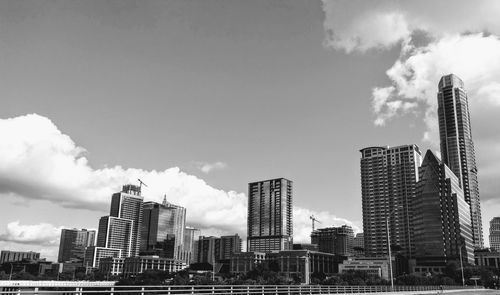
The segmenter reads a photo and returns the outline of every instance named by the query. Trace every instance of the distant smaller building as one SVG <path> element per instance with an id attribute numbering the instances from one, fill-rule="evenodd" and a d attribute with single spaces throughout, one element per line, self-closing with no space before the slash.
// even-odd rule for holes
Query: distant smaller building
<path id="1" fill-rule="evenodd" d="M 487 267 L 500 268 L 500 252 L 488 249 L 483 249 L 479 250 L 474 250 L 474 255 L 475 265 L 483 267 Z"/>
<path id="2" fill-rule="evenodd" d="M 236 253 L 231 256 L 230 261 L 230 272 L 234 274 L 244 274 L 254 269 L 259 265 L 265 261 L 266 253 L 262 252 L 242 252 L 240 253 Z"/>
<path id="3" fill-rule="evenodd" d="M 186 263 L 181 260 L 156 256 L 137 256 L 139 257 L 117 258 L 110 257 L 102 259 L 99 266 L 99 269 L 102 273 L 110 275 L 119 275 L 123 274 L 124 277 L 134 276 L 148 270 L 156 270 L 165 271 L 169 273 L 175 273 L 187 267 Z"/>
<path id="4" fill-rule="evenodd" d="M 318 245 L 316 244 L 312 244 L 302 243 L 300 244 L 293 244 L 293 250 L 304 250 L 317 251 L 315 252 L 319 251 L 318 249 Z"/>
<path id="5" fill-rule="evenodd" d="M 211 236 L 210 237 L 200 236 L 197 245 L 197 257 L 196 261 L 199 263 L 207 263 L 212 264 L 220 262 L 224 260 L 229 260 L 232 255 L 235 254 L 240 253 L 242 244 L 239 236 L 237 234 L 228 236 L 215 237 Z"/>
<path id="6" fill-rule="evenodd" d="M 110 257 L 114 258 L 118 258 L 122 257 L 122 250 L 120 249 L 109 248 L 92 246 L 88 247 L 85 253 L 84 263 L 84 267 L 89 268 L 99 268 L 99 264 L 102 259 Z"/>
<path id="7" fill-rule="evenodd" d="M 338 255 L 349 256 L 353 254 L 353 246 L 354 232 L 351 226 L 343 225 L 339 227 L 332 227 L 317 229 L 311 233 L 311 244 L 318 244 L 318 250 L 321 252 L 334 254 Z"/>
<path id="8" fill-rule="evenodd" d="M 389 266 L 387 258 L 370 257 L 358 257 L 356 258 L 351 258 L 346 260 L 341 264 L 339 264 L 339 273 L 343 273 L 349 271 L 360 271 L 365 272 L 372 275 L 375 275 L 383 279 L 388 280 L 390 276 L 389 271 Z"/>
<path id="9" fill-rule="evenodd" d="M 490 243 L 490 247 L 495 250 L 495 251 L 500 252 L 500 217 L 494 217 L 490 222 L 489 237 Z"/>
<path id="10" fill-rule="evenodd" d="M 2 264 L 8 262 L 15 262 L 24 260 L 28 260 L 35 261 L 40 260 L 40 253 L 36 252 L 28 251 L 29 252 L 16 251 L 2 250 L 0 253 L 0 264 Z"/>

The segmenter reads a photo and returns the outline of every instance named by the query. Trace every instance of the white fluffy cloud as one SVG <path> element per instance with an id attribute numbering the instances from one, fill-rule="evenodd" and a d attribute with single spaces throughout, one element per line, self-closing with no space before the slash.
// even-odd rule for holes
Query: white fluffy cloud
<path id="1" fill-rule="evenodd" d="M 0 141 L 0 195 L 13 195 L 21 198 L 45 200 L 63 206 L 67 211 L 76 208 L 83 208 L 102 211 L 103 215 L 107 213 L 111 194 L 119 190 L 124 183 L 137 183 L 138 177 L 149 186 L 142 189 L 146 200 L 161 201 L 165 194 L 169 201 L 187 208 L 187 223 L 201 229 L 203 235 L 238 234 L 246 236 L 247 199 L 245 194 L 232 191 L 228 192 L 211 187 L 203 180 L 183 172 L 176 167 L 160 171 L 151 171 L 117 166 L 98 169 L 91 167 L 85 155 L 85 149 L 75 144 L 69 136 L 64 134 L 46 117 L 34 114 L 13 118 L 0 120 L 0 137 L 10 139 Z M 9 224 L 6 233 L 2 234 L 0 240 L 14 242 L 37 243 L 41 245 L 51 245 L 61 228 L 43 224 L 32 226 L 21 226 L 18 221 Z M 310 227 L 307 217 L 311 214 L 318 216 L 329 225 L 351 223 L 326 212 L 317 213 L 306 209 L 295 207 L 295 241 L 304 242 L 309 241 Z"/>
<path id="2" fill-rule="evenodd" d="M 227 164 L 223 162 L 218 161 L 213 163 L 201 162 L 196 163 L 197 166 L 199 170 L 206 174 L 207 174 L 215 170 L 221 170 L 227 168 Z"/>
<path id="3" fill-rule="evenodd" d="M 7 224 L 5 233 L 0 234 L 0 241 L 7 242 L 11 242 L 19 244 L 25 244 L 36 245 L 49 246 L 58 245 L 62 227 L 56 227 L 50 224 L 46 223 L 42 223 L 34 225 L 23 225 L 18 221 L 14 221 Z"/>

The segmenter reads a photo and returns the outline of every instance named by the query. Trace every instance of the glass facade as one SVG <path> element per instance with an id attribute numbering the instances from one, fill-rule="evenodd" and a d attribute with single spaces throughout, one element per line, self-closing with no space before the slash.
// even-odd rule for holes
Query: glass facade
<path id="1" fill-rule="evenodd" d="M 476 248 L 483 248 L 483 242 L 482 223 L 475 153 L 472 137 L 467 93 L 464 89 L 464 84 L 461 79 L 454 75 L 450 74 L 442 77 L 439 82 L 437 94 L 441 158 L 444 162 L 458 178 L 459 184 L 463 191 L 465 200 L 470 206 L 470 212 L 473 234 L 473 243 Z"/>
<path id="2" fill-rule="evenodd" d="M 82 230 L 74 229 L 62 229 L 61 233 L 58 258 L 58 262 L 64 262 L 72 260 L 83 260 L 84 258 L 85 249 L 90 246 L 94 246 L 95 244 L 96 231 L 83 229 Z"/>
<path id="3" fill-rule="evenodd" d="M 490 244 L 490 248 L 498 252 L 500 252 L 500 217 L 494 217 L 490 222 L 489 236 Z"/>
<path id="4" fill-rule="evenodd" d="M 474 263 L 471 222 L 469 205 L 465 202 L 459 179 L 456 175 L 429 150 L 420 169 L 420 180 L 417 187 L 417 196 L 415 202 L 415 245 L 417 258 L 427 258 L 440 259 L 444 261 L 453 260 L 459 260 L 461 255 L 465 262 Z"/>

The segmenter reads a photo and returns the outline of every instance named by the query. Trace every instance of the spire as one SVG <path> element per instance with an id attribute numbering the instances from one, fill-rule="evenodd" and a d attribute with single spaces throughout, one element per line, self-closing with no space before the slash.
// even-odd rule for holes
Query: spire
<path id="1" fill-rule="evenodd" d="M 165 193 L 162 205 L 167 206 L 168 204 L 166 197 L 166 195 Z"/>

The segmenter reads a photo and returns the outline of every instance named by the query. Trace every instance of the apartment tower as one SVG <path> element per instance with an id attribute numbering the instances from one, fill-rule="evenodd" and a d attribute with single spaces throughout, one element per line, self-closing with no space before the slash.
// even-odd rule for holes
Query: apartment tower
<path id="1" fill-rule="evenodd" d="M 397 245 L 402 248 L 401 254 L 411 258 L 414 252 L 413 233 L 413 201 L 415 197 L 415 189 L 418 178 L 418 168 L 421 162 L 421 152 L 416 144 L 391 147 L 369 147 L 361 150 L 361 176 L 363 219 L 364 246 L 365 256 L 386 256 L 388 252 L 386 222 L 388 220 L 388 225 L 391 245 Z"/>
<path id="2" fill-rule="evenodd" d="M 247 227 L 248 225 L 247 251 L 264 252 L 270 252 L 276 250 L 292 250 L 293 246 L 292 196 L 292 181 L 282 178 L 249 183 L 248 200 L 248 216 Z"/>
<path id="3" fill-rule="evenodd" d="M 437 95 L 438 101 L 439 132 L 440 136 L 441 159 L 455 174 L 459 178 L 459 183 L 464 193 L 465 200 L 470 206 L 470 210 L 473 239 L 474 248 L 483 248 L 483 243 L 482 222 L 480 204 L 476 161 L 473 141 L 472 137 L 467 94 L 465 90 L 463 81 L 455 75 L 451 74 L 442 77 L 439 82 Z"/>

